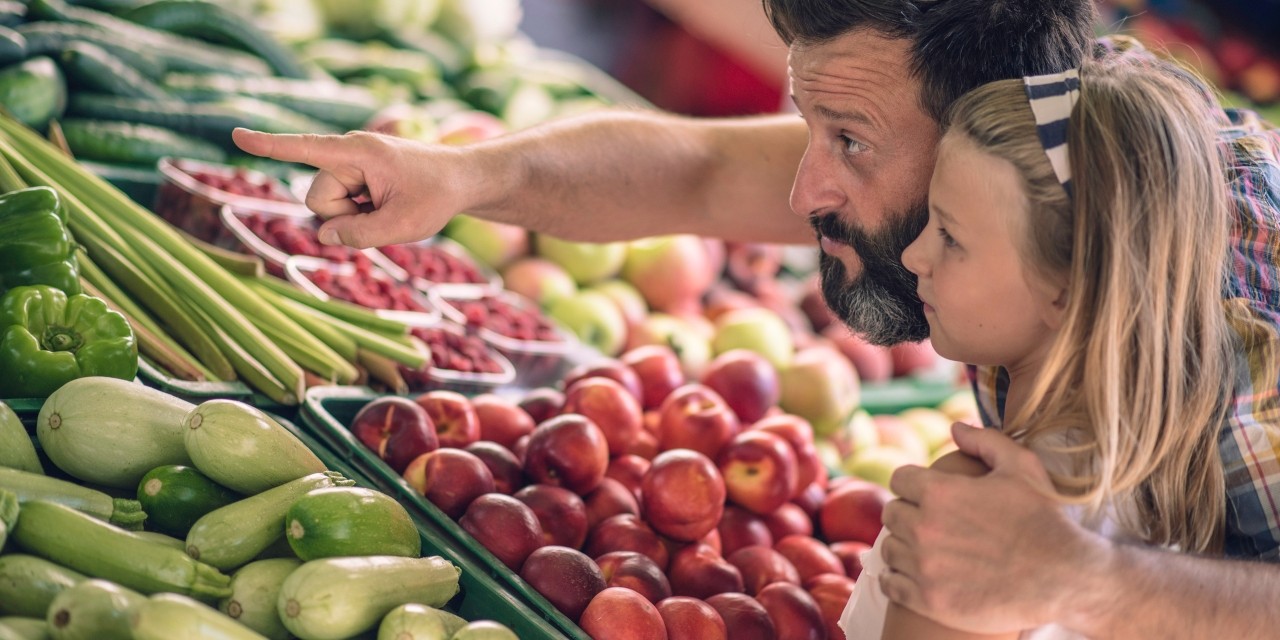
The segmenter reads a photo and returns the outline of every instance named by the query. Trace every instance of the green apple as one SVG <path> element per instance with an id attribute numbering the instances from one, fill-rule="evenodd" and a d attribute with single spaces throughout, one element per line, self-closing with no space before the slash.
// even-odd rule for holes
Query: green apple
<path id="1" fill-rule="evenodd" d="M 633 328 L 628 345 L 629 349 L 651 344 L 667 346 L 675 352 L 680 362 L 682 370 L 687 379 L 693 380 L 700 379 L 702 372 L 711 359 L 711 348 L 709 340 L 688 322 L 681 318 L 663 313 L 650 313 L 640 324 Z"/>
<path id="2" fill-rule="evenodd" d="M 784 320 L 774 311 L 762 307 L 731 310 L 718 317 L 715 325 L 716 331 L 712 346 L 716 355 L 735 349 L 747 349 L 760 354 L 780 371 L 786 369 L 792 360 L 794 348 L 793 338 L 790 329 Z M 837 358 L 844 360 L 843 356 L 836 354 Z"/>
<path id="3" fill-rule="evenodd" d="M 589 290 L 599 292 L 609 297 L 620 309 L 629 327 L 642 323 L 649 313 L 649 309 L 644 298 L 638 290 L 630 284 L 622 280 L 609 280 L 589 287 Z"/>
<path id="4" fill-rule="evenodd" d="M 502 273 L 503 281 L 505 288 L 532 300 L 544 308 L 554 300 L 574 295 L 579 290 L 572 277 L 560 265 L 544 259 L 533 257 L 524 257 L 512 262 Z"/>
<path id="5" fill-rule="evenodd" d="M 553 300 L 547 308 L 547 314 L 574 333 L 584 343 L 595 348 L 607 356 L 614 356 L 620 353 L 625 344 L 627 333 L 627 326 L 621 312 L 610 298 L 599 292 L 583 291 L 573 295 Z"/>
<path id="6" fill-rule="evenodd" d="M 848 422 L 833 437 L 842 442 L 847 455 L 856 455 L 860 452 L 867 451 L 880 446 L 879 434 L 874 421 L 869 413 L 862 409 L 858 409 L 853 414 Z"/>
<path id="7" fill-rule="evenodd" d="M 940 404 L 938 410 L 948 417 L 953 422 L 965 422 L 975 426 L 981 426 L 981 422 L 976 397 L 971 389 L 958 391 Z"/>
<path id="8" fill-rule="evenodd" d="M 618 274 L 624 263 L 627 251 L 625 243 L 587 243 L 567 241 L 543 234 L 538 234 L 536 244 L 539 255 L 559 265 L 567 271 L 579 285 L 588 285 L 608 279 Z"/>
<path id="9" fill-rule="evenodd" d="M 803 417 L 810 422 L 816 436 L 825 437 L 836 432 L 850 420 L 850 416 L 858 407 L 860 396 L 860 384 L 852 365 L 835 350 L 824 346 L 813 346 L 797 352 L 789 365 L 779 371 L 781 391 L 779 404 L 784 411 Z"/>
<path id="10" fill-rule="evenodd" d="M 912 463 L 922 465 L 926 463 L 929 458 L 930 450 L 926 442 L 917 432 L 915 427 L 905 419 L 895 414 L 878 414 L 871 417 L 879 434 L 880 448 L 896 448 L 908 456 Z"/>
<path id="11" fill-rule="evenodd" d="M 893 472 L 900 467 L 909 464 L 919 464 L 902 450 L 890 447 L 879 447 L 862 453 L 844 461 L 841 467 L 843 471 L 849 475 L 869 481 L 884 487 L 888 488 Z"/>
<path id="12" fill-rule="evenodd" d="M 464 247 L 481 262 L 496 270 L 501 269 L 516 259 L 528 253 L 528 232 L 521 227 L 494 222 L 466 215 L 456 215 L 446 226 L 443 231 L 445 235 Z"/>
<path id="13" fill-rule="evenodd" d="M 944 414 L 937 410 L 923 407 L 905 409 L 897 415 L 910 423 L 924 442 L 930 453 L 936 451 L 944 445 L 952 441 L 951 432 L 952 421 Z"/>
<path id="14" fill-rule="evenodd" d="M 928 461 L 928 465 L 931 466 L 940 458 L 947 454 L 958 450 L 958 446 L 953 441 L 949 441 L 931 453 L 930 457 Z"/>

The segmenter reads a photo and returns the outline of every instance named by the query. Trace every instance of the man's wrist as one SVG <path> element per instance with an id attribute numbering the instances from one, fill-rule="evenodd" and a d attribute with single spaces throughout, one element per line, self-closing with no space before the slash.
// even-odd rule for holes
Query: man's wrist
<path id="1" fill-rule="evenodd" d="M 1105 630 L 1111 626 L 1108 622 L 1117 610 L 1123 607 L 1126 578 L 1136 571 L 1138 564 L 1133 554 L 1134 548 L 1114 542 L 1100 535 L 1090 532 L 1085 551 L 1072 561 L 1072 574 L 1056 607 L 1057 611 L 1054 617 L 1061 625 L 1091 637 L 1106 635 Z"/>

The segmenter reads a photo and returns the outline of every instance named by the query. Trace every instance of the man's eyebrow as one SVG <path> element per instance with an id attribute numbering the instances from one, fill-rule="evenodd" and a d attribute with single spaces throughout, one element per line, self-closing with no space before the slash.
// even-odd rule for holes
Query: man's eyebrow
<path id="1" fill-rule="evenodd" d="M 834 121 L 848 121 L 857 122 L 874 128 L 875 124 L 865 113 L 859 112 L 849 112 L 832 109 L 823 105 L 814 105 L 814 111 L 821 116 L 826 119 Z"/>

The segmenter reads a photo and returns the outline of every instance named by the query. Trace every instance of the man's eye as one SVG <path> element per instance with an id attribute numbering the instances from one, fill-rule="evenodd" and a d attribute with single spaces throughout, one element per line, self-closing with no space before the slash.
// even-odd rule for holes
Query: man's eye
<path id="1" fill-rule="evenodd" d="M 856 154 L 866 150 L 866 146 L 862 143 L 844 134 L 840 134 L 838 137 L 844 148 L 845 153 L 850 154 Z"/>

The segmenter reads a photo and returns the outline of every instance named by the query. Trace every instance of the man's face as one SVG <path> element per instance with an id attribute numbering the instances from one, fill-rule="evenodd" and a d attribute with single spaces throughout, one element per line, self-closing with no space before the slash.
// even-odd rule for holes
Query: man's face
<path id="1" fill-rule="evenodd" d="M 848 326 L 871 342 L 884 345 L 926 339 L 929 329 L 916 293 L 916 278 L 901 264 L 901 254 L 928 221 L 927 194 L 939 136 L 938 124 L 919 106 L 920 82 L 909 73 L 910 42 L 861 29 L 818 46 L 792 46 L 789 61 L 792 95 L 809 129 L 809 142 L 793 186 L 790 203 L 795 212 L 808 218 L 820 238 L 822 287 L 827 304 Z"/>

